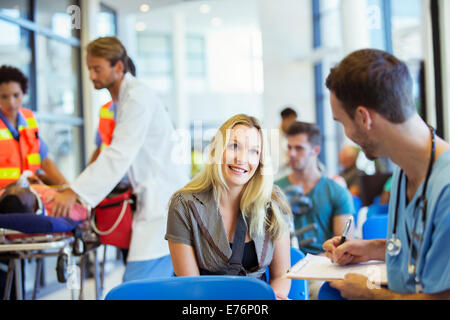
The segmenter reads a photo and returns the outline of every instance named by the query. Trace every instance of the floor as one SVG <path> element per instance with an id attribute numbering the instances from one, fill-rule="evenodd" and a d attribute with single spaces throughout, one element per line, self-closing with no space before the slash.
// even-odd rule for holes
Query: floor
<path id="1" fill-rule="evenodd" d="M 118 262 L 107 264 L 103 292 L 100 298 L 103 300 L 107 293 L 113 288 L 118 285 L 122 283 L 122 277 L 125 270 L 124 264 L 119 261 Z M 69 300 L 78 299 L 79 295 L 79 290 L 71 290 L 70 286 L 67 282 L 66 284 L 57 284 L 60 288 L 55 290 L 55 287 L 48 293 L 42 292 L 39 295 L 38 300 Z M 89 278 L 84 281 L 83 300 L 96 300 L 95 283 L 94 278 Z M 74 295 L 74 298 L 71 296 Z"/>
<path id="2" fill-rule="evenodd" d="M 80 270 L 78 266 L 81 262 L 79 257 L 72 257 L 68 262 L 66 273 L 67 282 L 63 283 L 58 282 L 56 269 L 57 263 L 57 257 L 47 257 L 44 259 L 43 286 L 39 287 L 36 298 L 38 300 L 78 300 L 80 291 Z M 99 299 L 103 299 L 111 289 L 122 283 L 122 279 L 125 269 L 121 253 L 117 248 L 109 246 L 101 246 L 96 249 L 98 262 L 101 263 L 105 256 L 105 274 L 103 288 L 101 291 Z M 35 280 L 36 260 L 30 261 L 22 260 L 25 273 L 25 299 L 29 300 L 32 299 Z M 95 280 L 93 276 L 86 278 L 83 283 L 83 300 L 96 300 Z M 86 272 L 94 274 L 94 264 L 95 258 L 94 251 L 88 252 L 88 259 L 90 263 L 86 267 Z"/>

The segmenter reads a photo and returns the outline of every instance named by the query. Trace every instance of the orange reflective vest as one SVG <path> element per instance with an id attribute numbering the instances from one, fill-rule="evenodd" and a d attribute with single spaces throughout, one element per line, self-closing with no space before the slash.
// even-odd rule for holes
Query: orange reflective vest
<path id="1" fill-rule="evenodd" d="M 110 145 L 112 140 L 113 132 L 115 127 L 114 110 L 110 110 L 113 103 L 112 99 L 111 101 L 102 106 L 100 110 L 99 125 L 98 131 L 102 142 L 100 148 L 101 151 L 106 147 Z"/>
<path id="2" fill-rule="evenodd" d="M 37 122 L 32 111 L 24 108 L 20 108 L 19 112 L 25 119 L 27 124 L 26 126 L 20 125 L 18 129 L 19 135 L 19 142 L 15 139 L 5 123 L 0 118 L 0 187 L 4 187 L 9 184 L 18 180 L 22 172 L 26 170 L 31 170 L 34 174 L 41 167 L 40 144 Z"/>

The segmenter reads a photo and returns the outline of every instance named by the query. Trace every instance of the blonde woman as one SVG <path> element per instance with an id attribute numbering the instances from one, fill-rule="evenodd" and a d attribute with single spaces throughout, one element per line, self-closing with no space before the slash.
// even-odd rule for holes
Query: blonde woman
<path id="1" fill-rule="evenodd" d="M 231 255 L 240 213 L 245 221 L 245 242 L 239 274 L 265 279 L 265 269 L 269 266 L 270 283 L 278 299 L 287 299 L 290 287 L 290 280 L 281 278 L 290 266 L 290 248 L 288 224 L 290 213 L 290 207 L 281 191 L 273 183 L 273 176 L 263 161 L 268 150 L 259 122 L 256 118 L 245 115 L 236 115 L 224 123 L 212 141 L 207 162 L 203 170 L 196 175 L 187 185 L 172 196 L 169 207 L 167 230 L 165 238 L 168 242 L 175 276 L 194 276 L 212 274 L 230 274 L 232 267 L 229 262 Z"/>

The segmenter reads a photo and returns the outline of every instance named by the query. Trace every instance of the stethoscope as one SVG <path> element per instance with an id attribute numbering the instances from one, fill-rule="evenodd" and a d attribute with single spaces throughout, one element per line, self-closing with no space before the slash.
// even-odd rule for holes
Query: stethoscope
<path id="1" fill-rule="evenodd" d="M 423 242 L 423 237 L 424 227 L 426 219 L 427 205 L 426 191 L 428 182 L 431 174 L 436 151 L 436 142 L 435 144 L 436 137 L 435 130 L 429 126 L 431 133 L 431 140 L 432 144 L 431 155 L 428 167 L 428 169 L 421 196 L 416 200 L 413 213 L 414 215 L 414 220 L 411 240 L 409 246 L 408 269 L 408 274 L 413 275 L 416 283 L 416 292 L 422 292 L 422 287 L 420 283 L 420 279 L 416 272 L 419 263 Z M 399 182 L 397 188 L 396 208 L 394 214 L 394 223 L 392 237 L 387 241 L 386 248 L 387 253 L 391 256 L 396 256 L 400 254 L 402 247 L 401 241 L 397 235 L 397 226 L 399 203 L 402 179 L 404 174 L 403 169 L 400 173 Z M 412 264 L 412 256 L 414 239 L 419 239 L 419 248 L 417 251 L 416 261 Z M 416 219 L 416 213 L 417 209 L 421 205 L 421 218 L 422 219 Z M 416 225 L 417 220 L 419 220 L 419 226 Z"/>

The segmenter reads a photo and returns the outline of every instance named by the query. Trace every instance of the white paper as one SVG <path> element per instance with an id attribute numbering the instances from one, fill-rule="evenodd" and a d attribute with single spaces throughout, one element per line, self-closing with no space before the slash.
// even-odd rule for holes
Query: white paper
<path id="1" fill-rule="evenodd" d="M 340 266 L 331 262 L 329 258 L 322 256 L 307 254 L 307 256 L 292 267 L 286 275 L 287 278 L 302 279 L 334 280 L 344 279 L 344 276 L 348 273 L 354 273 L 363 275 L 369 278 L 372 283 L 387 284 L 387 272 L 385 263 L 381 261 L 371 261 L 352 265 Z"/>

